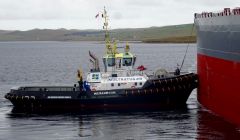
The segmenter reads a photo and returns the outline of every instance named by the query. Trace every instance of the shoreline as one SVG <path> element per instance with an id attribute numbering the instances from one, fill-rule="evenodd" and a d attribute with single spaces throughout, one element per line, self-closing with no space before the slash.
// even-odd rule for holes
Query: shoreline
<path id="1" fill-rule="evenodd" d="M 148 39 L 142 41 L 145 43 L 196 43 L 196 36 L 176 36 L 164 38 L 156 39 Z"/>
<path id="2" fill-rule="evenodd" d="M 197 42 L 195 41 L 188 41 L 184 40 L 178 41 L 180 40 L 175 41 L 174 39 L 174 41 L 170 40 L 171 41 L 167 40 L 163 40 L 162 39 L 158 40 L 140 40 L 136 41 L 138 40 L 134 41 L 118 41 L 118 43 L 127 43 L 125 42 L 132 43 L 140 43 L 155 44 L 182 44 L 189 43 L 193 44 Z M 48 40 L 44 41 L 46 40 L 39 41 L 35 40 L 29 41 L 30 40 L 24 41 L 25 40 L 20 41 L 16 41 L 15 40 L 11 41 L 0 41 L 0 43 L 6 43 L 11 42 L 16 43 L 27 42 L 31 43 L 29 42 L 43 42 L 41 43 L 48 42 L 65 42 L 63 43 L 72 42 L 92 42 L 100 44 L 105 44 L 105 42 L 103 41 L 94 41 L 96 40 L 88 41 L 90 40 L 86 41 L 81 40 L 77 41 L 62 41 L 52 40 Z"/>

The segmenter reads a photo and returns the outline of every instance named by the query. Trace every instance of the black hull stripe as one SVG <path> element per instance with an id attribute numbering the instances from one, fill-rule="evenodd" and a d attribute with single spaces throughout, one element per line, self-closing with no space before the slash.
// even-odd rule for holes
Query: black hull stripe
<path id="1" fill-rule="evenodd" d="M 215 50 L 203 48 L 198 47 L 198 53 L 201 54 L 213 57 L 222 59 L 227 60 L 233 61 L 240 62 L 240 53 L 228 52 L 217 50 Z"/>
<path id="2" fill-rule="evenodd" d="M 197 31 L 197 41 L 198 53 L 199 53 L 210 56 L 228 60 L 235 61 L 240 61 L 240 32 L 230 32 L 204 31 Z"/>
<path id="3" fill-rule="evenodd" d="M 201 48 L 205 48 L 215 50 L 224 51 L 229 52 L 240 53 L 240 32 L 230 32 L 212 31 L 198 31 L 197 34 L 197 46 Z"/>

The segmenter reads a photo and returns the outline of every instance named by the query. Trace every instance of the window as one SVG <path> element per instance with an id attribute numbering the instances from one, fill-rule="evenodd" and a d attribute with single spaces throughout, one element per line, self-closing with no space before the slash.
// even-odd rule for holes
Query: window
<path id="1" fill-rule="evenodd" d="M 120 83 L 118 83 L 118 86 L 120 86 Z"/>
<path id="2" fill-rule="evenodd" d="M 111 83 L 112 88 L 114 85 L 114 83 Z"/>
<path id="3" fill-rule="evenodd" d="M 93 74 L 92 77 L 93 80 L 98 80 L 99 78 L 99 74 Z"/>
<path id="4" fill-rule="evenodd" d="M 108 58 L 107 60 L 108 66 L 115 66 L 115 58 Z"/>
<path id="5" fill-rule="evenodd" d="M 135 86 L 137 86 L 137 82 L 135 82 Z"/>
<path id="6" fill-rule="evenodd" d="M 142 85 L 142 82 L 140 82 L 139 85 Z"/>
<path id="7" fill-rule="evenodd" d="M 121 59 L 119 58 L 117 59 L 116 60 L 116 66 L 119 68 L 121 68 L 122 63 L 121 65 Z"/>
<path id="8" fill-rule="evenodd" d="M 123 58 L 123 66 L 131 66 L 132 64 L 132 58 Z"/>

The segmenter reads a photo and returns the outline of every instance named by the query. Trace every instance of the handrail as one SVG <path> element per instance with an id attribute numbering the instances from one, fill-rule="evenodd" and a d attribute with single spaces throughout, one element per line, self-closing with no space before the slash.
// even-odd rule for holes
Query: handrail
<path id="1" fill-rule="evenodd" d="M 240 15 L 240 8 L 238 7 L 231 10 L 230 8 L 224 8 L 224 9 L 223 11 L 213 12 L 209 12 L 195 13 L 194 16 L 195 19 L 200 18 L 207 18 L 214 17 L 225 16 L 236 15 Z"/>

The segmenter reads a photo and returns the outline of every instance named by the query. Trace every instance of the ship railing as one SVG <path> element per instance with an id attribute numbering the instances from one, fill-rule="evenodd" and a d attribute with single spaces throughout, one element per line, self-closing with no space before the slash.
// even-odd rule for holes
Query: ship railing
<path id="1" fill-rule="evenodd" d="M 18 90 L 25 91 L 46 91 L 44 92 L 49 91 L 61 91 L 59 92 L 63 91 L 61 92 L 72 91 L 77 91 L 78 89 L 78 88 L 73 86 L 71 87 L 22 87 Z"/>
<path id="2" fill-rule="evenodd" d="M 119 77 L 132 76 L 143 76 L 144 75 L 144 71 L 140 71 L 135 69 L 131 69 L 127 70 L 119 70 L 114 72 L 117 73 L 118 78 Z M 107 73 L 103 73 L 102 76 L 104 78 L 105 78 L 112 74 L 112 72 L 105 72 Z"/>
<path id="3" fill-rule="evenodd" d="M 209 12 L 195 13 L 194 17 L 197 18 L 209 18 L 213 17 L 226 16 L 236 15 L 240 15 L 240 7 L 239 7 L 232 9 L 228 8 L 224 8 L 224 10 L 222 11 Z"/>
<path id="4" fill-rule="evenodd" d="M 144 75 L 144 71 L 134 70 L 129 70 L 127 74 L 130 76 L 143 76 Z"/>

